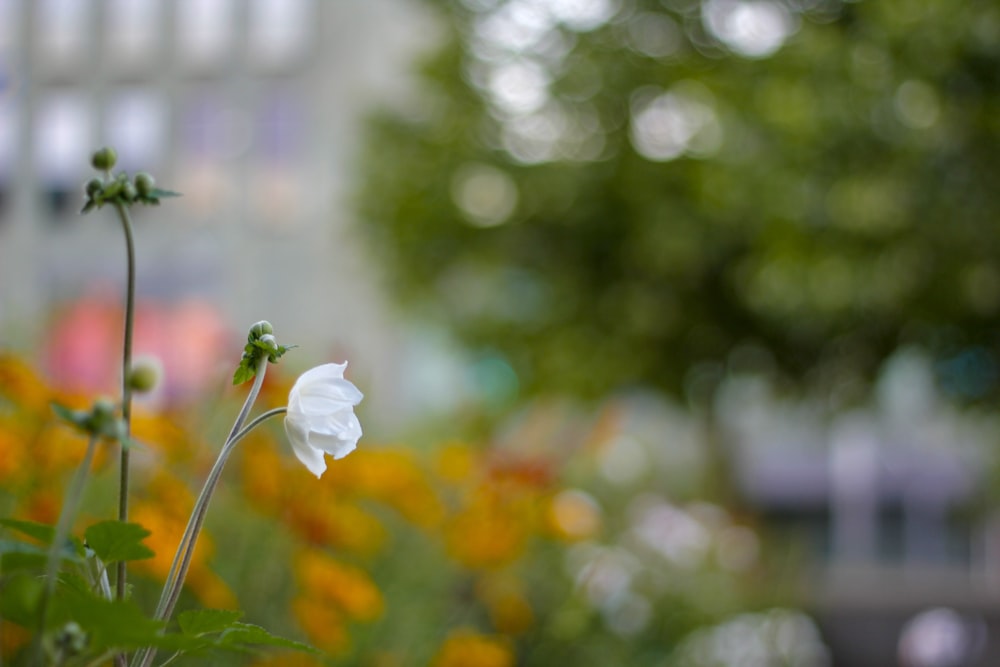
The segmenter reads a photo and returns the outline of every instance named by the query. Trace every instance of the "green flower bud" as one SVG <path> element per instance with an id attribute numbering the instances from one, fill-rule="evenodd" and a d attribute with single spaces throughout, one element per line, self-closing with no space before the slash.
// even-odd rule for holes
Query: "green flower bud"
<path id="1" fill-rule="evenodd" d="M 129 386 L 135 391 L 141 393 L 151 392 L 158 385 L 163 373 L 162 365 L 157 358 L 150 357 L 135 359 L 129 378 Z"/>
<path id="2" fill-rule="evenodd" d="M 135 187 L 139 195 L 143 197 L 149 197 L 155 186 L 155 180 L 151 175 L 145 172 L 139 172 L 134 177 L 134 181 Z"/>
<path id="3" fill-rule="evenodd" d="M 259 337 L 259 342 L 262 344 L 272 353 L 278 351 L 278 346 L 275 337 L 271 334 L 265 334 Z"/>
<path id="4" fill-rule="evenodd" d="M 104 184 L 100 179 L 95 178 L 88 181 L 85 187 L 86 194 L 88 199 L 92 199 L 103 190 Z"/>
<path id="5" fill-rule="evenodd" d="M 124 181 L 122 188 L 122 195 L 126 202 L 132 203 L 138 195 L 137 187 L 130 181 Z"/>
<path id="6" fill-rule="evenodd" d="M 259 339 L 264 335 L 273 334 L 273 328 L 270 322 L 263 320 L 252 325 L 248 334 L 248 342 L 253 342 Z"/>
<path id="7" fill-rule="evenodd" d="M 115 150 L 109 147 L 104 147 L 93 153 L 91 160 L 92 166 L 96 169 L 103 171 L 108 171 L 112 169 L 116 163 L 117 159 L 117 154 Z"/>

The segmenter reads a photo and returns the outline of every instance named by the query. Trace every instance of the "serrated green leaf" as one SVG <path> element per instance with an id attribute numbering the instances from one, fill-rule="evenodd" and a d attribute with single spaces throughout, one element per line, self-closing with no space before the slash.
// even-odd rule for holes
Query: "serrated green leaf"
<path id="1" fill-rule="evenodd" d="M 114 521 L 105 521 L 91 526 L 86 530 L 85 535 L 88 544 L 102 561 L 109 563 L 124 561 L 139 560 L 154 557 L 154 552 L 148 547 L 140 542 L 152 533 L 139 524 Z"/>
<path id="2" fill-rule="evenodd" d="M 218 647 L 240 650 L 247 647 L 256 646 L 268 646 L 284 648 L 315 654 L 322 654 L 319 650 L 307 644 L 277 636 L 272 634 L 260 626 L 244 623 L 234 623 L 229 629 L 225 630 L 216 643 Z"/>
<path id="3" fill-rule="evenodd" d="M 177 617 L 183 635 L 194 636 L 222 632 L 234 626 L 243 615 L 242 611 L 234 610 L 217 610 L 208 609 L 204 610 L 194 610 L 183 612 Z"/>

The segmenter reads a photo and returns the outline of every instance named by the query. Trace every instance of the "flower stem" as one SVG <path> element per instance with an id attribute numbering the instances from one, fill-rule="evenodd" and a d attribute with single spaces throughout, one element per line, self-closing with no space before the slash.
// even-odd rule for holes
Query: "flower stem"
<path id="1" fill-rule="evenodd" d="M 76 471 L 63 503 L 48 553 L 44 587 L 39 604 L 38 619 L 39 626 L 36 638 L 36 657 L 41 659 L 42 639 L 45 629 L 48 612 L 48 604 L 54 591 L 59 565 L 61 561 L 60 552 L 63 548 L 70 531 L 92 463 L 98 440 L 97 436 L 90 435 L 85 456 Z"/>
<path id="2" fill-rule="evenodd" d="M 254 383 L 242 408 L 207 478 L 193 509 L 183 536 L 176 552 L 154 616 L 155 620 L 165 621 L 169 619 L 183 588 L 183 584 L 192 559 L 198 536 L 205 520 L 209 503 L 221 476 L 224 467 L 235 445 L 247 435 L 251 430 L 270 417 L 285 412 L 286 408 L 275 408 L 259 416 L 244 428 L 243 426 L 262 385 L 268 362 L 267 355 L 262 355 L 257 365 Z M 138 654 L 132 664 L 147 667 L 151 664 L 156 652 L 155 648 L 148 648 Z"/>
<path id="3" fill-rule="evenodd" d="M 129 461 L 129 450 L 128 445 L 131 435 L 131 412 L 132 392 L 130 384 L 135 309 L 134 305 L 136 276 L 133 231 L 131 220 L 126 206 L 120 202 L 115 202 L 115 208 L 121 221 L 126 243 L 127 261 L 127 276 L 123 348 L 122 377 L 122 418 L 124 426 L 124 436 L 121 442 L 119 483 L 119 497 L 118 520 L 125 523 L 128 519 Z M 127 578 L 125 561 L 120 561 L 117 566 L 116 597 L 120 600 L 125 599 Z"/>

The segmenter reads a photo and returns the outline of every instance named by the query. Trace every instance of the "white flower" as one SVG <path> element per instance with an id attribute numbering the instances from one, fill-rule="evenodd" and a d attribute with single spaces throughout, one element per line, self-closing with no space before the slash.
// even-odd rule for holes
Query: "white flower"
<path id="1" fill-rule="evenodd" d="M 362 401 L 363 396 L 356 386 L 342 376 L 347 365 L 346 361 L 342 364 L 330 363 L 312 368 L 299 377 L 290 391 L 286 417 L 284 421 L 286 433 L 296 456 L 309 470 L 319 478 L 326 469 L 324 454 L 329 454 L 336 459 L 342 458 L 354 450 L 363 430 L 352 408 Z"/>

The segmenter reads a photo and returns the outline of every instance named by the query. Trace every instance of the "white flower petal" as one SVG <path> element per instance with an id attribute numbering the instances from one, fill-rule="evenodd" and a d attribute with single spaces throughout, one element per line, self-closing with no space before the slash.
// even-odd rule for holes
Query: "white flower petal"
<path id="1" fill-rule="evenodd" d="M 329 454 L 336 459 L 342 458 L 355 449 L 362 434 L 361 425 L 352 408 L 363 399 L 362 393 L 349 381 L 342 377 L 347 364 L 343 364 L 325 364 L 306 371 L 297 379 L 290 392 L 285 422 L 286 432 L 295 454 L 308 469 L 319 477 L 327 469 L 323 454 Z"/>
<path id="2" fill-rule="evenodd" d="M 311 446 L 308 441 L 308 430 L 294 419 L 286 418 L 284 423 L 286 434 L 295 455 L 305 467 L 319 478 L 327 468 L 322 451 Z"/>

